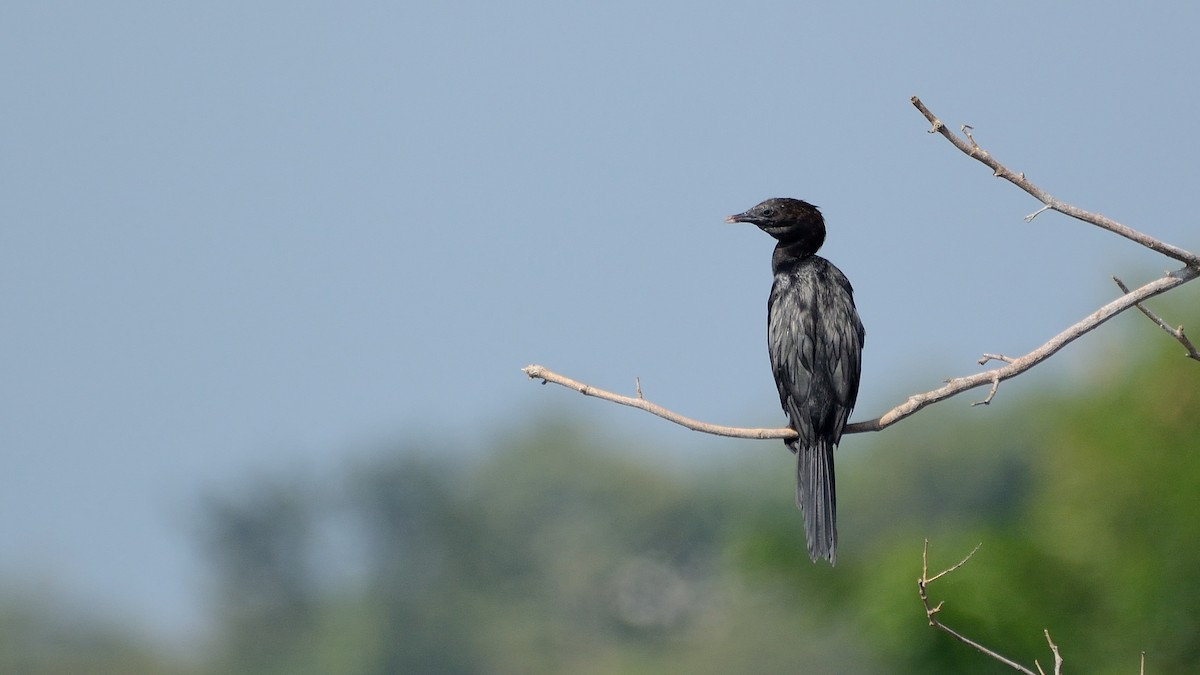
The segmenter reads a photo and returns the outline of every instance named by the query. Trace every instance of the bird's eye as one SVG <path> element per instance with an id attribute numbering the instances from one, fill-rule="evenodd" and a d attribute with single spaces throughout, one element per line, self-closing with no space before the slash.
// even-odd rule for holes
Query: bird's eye
<path id="1" fill-rule="evenodd" d="M 775 216 L 775 210 L 771 208 L 765 208 L 760 211 L 760 216 L 769 218 Z"/>

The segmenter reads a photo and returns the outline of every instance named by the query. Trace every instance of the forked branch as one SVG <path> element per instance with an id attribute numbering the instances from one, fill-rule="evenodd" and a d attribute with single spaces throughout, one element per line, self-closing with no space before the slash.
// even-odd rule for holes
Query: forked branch
<path id="1" fill-rule="evenodd" d="M 960 561 L 954 565 L 932 576 L 928 573 L 928 556 L 929 540 L 925 539 L 922 557 L 922 573 L 917 582 L 919 596 L 926 613 L 929 625 L 947 634 L 987 656 L 1019 672 L 1029 675 L 1046 675 L 1036 661 L 1038 673 L 984 646 L 941 622 L 938 616 L 944 605 L 944 601 L 932 606 L 928 592 L 928 585 L 965 565 L 978 550 L 982 544 L 978 545 Z M 1060 675 L 1062 662 L 1057 646 L 1053 643 L 1047 630 L 1045 636 L 1052 652 L 1055 664 L 1053 675 Z"/>
<path id="2" fill-rule="evenodd" d="M 1137 303 L 1137 308 L 1152 321 L 1177 340 L 1185 347 L 1187 357 L 1195 360 L 1200 361 L 1200 353 L 1184 332 L 1183 326 L 1172 327 L 1164 320 L 1141 303 Z M 1122 280 L 1114 276 L 1113 279 L 1122 292 L 1129 294 L 1129 290 Z"/>

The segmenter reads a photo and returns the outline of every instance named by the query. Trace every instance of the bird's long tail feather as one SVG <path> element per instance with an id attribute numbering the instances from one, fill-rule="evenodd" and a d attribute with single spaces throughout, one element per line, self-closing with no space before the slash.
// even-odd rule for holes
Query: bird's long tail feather
<path id="1" fill-rule="evenodd" d="M 811 446 L 805 447 L 797 443 L 793 447 L 797 457 L 796 502 L 802 513 L 809 556 L 814 562 L 824 559 L 835 565 L 837 540 L 835 482 L 833 460 L 833 444 L 825 439 L 818 438 Z"/>

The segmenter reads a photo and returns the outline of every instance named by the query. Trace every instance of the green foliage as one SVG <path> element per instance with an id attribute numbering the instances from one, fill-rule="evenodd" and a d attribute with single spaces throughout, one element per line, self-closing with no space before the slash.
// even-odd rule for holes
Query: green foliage
<path id="1" fill-rule="evenodd" d="M 1073 644 L 1079 652 L 1078 663 L 1093 672 L 1129 672 L 1130 652 L 1145 649 L 1155 672 L 1194 672 L 1200 661 L 1200 488 L 1200 370 L 1172 349 L 1110 384 L 1053 406 L 1053 419 L 1044 420 L 1045 445 L 1033 458 L 1039 485 L 1027 508 L 1031 539 L 1085 589 L 1075 605 L 1058 604 L 1047 610 L 1047 622 L 1061 621 L 1060 645 Z"/>

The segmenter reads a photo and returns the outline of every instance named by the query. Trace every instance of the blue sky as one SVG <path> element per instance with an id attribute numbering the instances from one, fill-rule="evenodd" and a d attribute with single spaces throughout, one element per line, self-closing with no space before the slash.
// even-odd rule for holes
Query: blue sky
<path id="1" fill-rule="evenodd" d="M 1199 8 L 1183 3 L 1153 10 L 1114 3 L 849 3 L 816 8 L 799 3 L 248 3 L 204 2 L 24 3 L 0 9 L 0 70 L 5 128 L 0 137 L 0 305 L 5 325 L 0 370 L 0 573 L 7 583 L 45 585 L 172 633 L 194 626 L 204 605 L 192 531 L 197 495 L 273 471 L 321 471 L 383 444 L 443 439 L 481 445 L 490 429 L 523 427 L 551 414 L 572 414 L 683 446 L 697 437 L 647 417 L 528 383 L 518 369 L 534 361 L 599 386 L 630 391 L 636 374 L 651 399 L 703 420 L 750 426 L 783 424 L 766 361 L 764 337 L 771 240 L 753 228 L 725 225 L 722 218 L 770 196 L 796 196 L 822 206 L 830 229 L 824 253 L 852 279 L 868 334 L 858 418 L 868 418 L 951 375 L 975 372 L 980 352 L 1025 352 L 1114 296 L 1111 273 L 1137 284 L 1176 264 L 1056 213 L 1022 222 L 1038 205 L 932 134 L 908 100 L 916 93 L 949 125 L 972 124 L 979 144 L 1059 197 L 1196 251 L 1200 236 L 1188 207 L 1195 177 Z M 1118 360 L 1158 333 L 1127 316 L 1028 377 L 1007 384 L 996 403 L 1034 386 L 1081 377 L 1097 359 Z"/>

